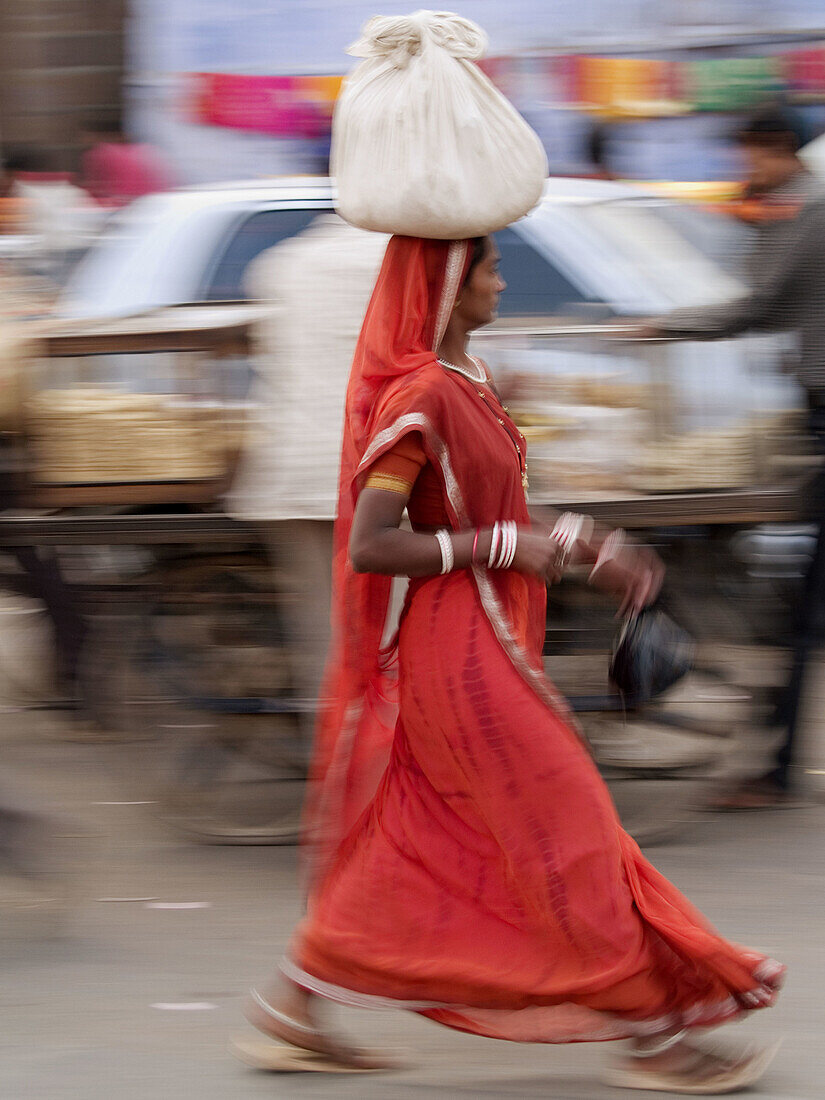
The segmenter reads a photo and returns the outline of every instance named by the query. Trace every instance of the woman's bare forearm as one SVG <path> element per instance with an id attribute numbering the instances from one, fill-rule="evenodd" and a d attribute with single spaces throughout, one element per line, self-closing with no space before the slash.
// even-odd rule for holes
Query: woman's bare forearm
<path id="1" fill-rule="evenodd" d="M 363 545 L 350 543 L 350 558 L 356 572 L 415 577 L 432 576 L 440 573 L 442 569 L 441 549 L 434 534 L 418 533 L 396 528 L 385 528 L 373 532 Z M 467 568 L 471 563 L 472 552 L 476 534 L 474 530 L 450 533 L 453 548 L 455 569 Z M 476 546 L 476 560 L 486 560 L 490 550 L 491 530 L 481 531 Z"/>
<path id="2" fill-rule="evenodd" d="M 399 494 L 376 489 L 364 489 L 359 497 L 353 522 L 349 547 L 350 559 L 356 572 L 419 577 L 440 574 L 442 567 L 441 550 L 434 534 L 407 531 L 399 528 L 407 500 Z M 488 528 L 480 530 L 477 541 L 475 530 L 450 533 L 454 557 L 454 568 L 465 568 L 470 565 L 475 544 L 477 561 L 486 561 L 490 551 L 493 530 Z"/>

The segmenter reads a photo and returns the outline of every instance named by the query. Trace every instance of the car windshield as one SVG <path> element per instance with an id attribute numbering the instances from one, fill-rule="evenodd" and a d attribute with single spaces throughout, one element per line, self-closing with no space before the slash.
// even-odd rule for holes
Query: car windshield
<path id="1" fill-rule="evenodd" d="M 738 279 L 742 277 L 743 263 L 751 247 L 751 230 L 742 222 L 735 218 L 711 211 L 700 206 L 653 200 L 644 200 L 638 204 L 664 225 L 669 226 L 703 254 L 721 267 L 724 271 Z"/>
<path id="2" fill-rule="evenodd" d="M 111 216 L 96 242 L 76 265 L 67 281 L 56 311 L 64 315 L 119 315 L 137 312 L 163 303 L 156 300 L 154 284 L 146 269 L 152 257 L 146 257 L 153 240 L 152 232 L 168 209 L 167 196 L 152 196 L 140 199 Z"/>
<path id="3" fill-rule="evenodd" d="M 655 198 L 586 204 L 576 207 L 576 213 L 601 238 L 608 241 L 631 264 L 675 303 L 721 300 L 742 292 L 741 275 L 742 261 L 747 249 L 747 231 L 732 219 L 698 209 Z"/>

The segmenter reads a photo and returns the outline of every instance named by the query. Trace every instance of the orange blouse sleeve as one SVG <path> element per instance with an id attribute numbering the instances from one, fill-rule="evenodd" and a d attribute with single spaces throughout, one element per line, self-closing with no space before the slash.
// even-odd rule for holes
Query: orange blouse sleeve
<path id="1" fill-rule="evenodd" d="M 423 441 L 420 432 L 413 432 L 405 435 L 388 451 L 373 463 L 363 488 L 377 488 L 409 496 L 420 472 L 427 460 L 423 447 Z"/>

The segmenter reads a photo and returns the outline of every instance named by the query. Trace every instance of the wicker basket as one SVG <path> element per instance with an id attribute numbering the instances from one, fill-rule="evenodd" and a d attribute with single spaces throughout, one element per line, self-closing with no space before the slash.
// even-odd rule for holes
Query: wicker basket
<path id="1" fill-rule="evenodd" d="M 33 477 L 36 483 L 54 485 L 211 479 L 221 477 L 226 471 L 230 448 L 237 445 L 238 426 L 229 422 L 224 408 L 216 403 L 188 402 L 163 395 L 112 392 L 101 388 L 44 390 L 28 402 L 28 430 L 32 445 Z"/>

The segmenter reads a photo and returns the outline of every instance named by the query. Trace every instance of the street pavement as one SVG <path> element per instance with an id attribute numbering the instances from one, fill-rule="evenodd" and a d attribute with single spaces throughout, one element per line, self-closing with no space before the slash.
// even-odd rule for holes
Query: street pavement
<path id="1" fill-rule="evenodd" d="M 263 1075 L 237 1064 L 226 1051 L 229 1035 L 245 1030 L 240 1010 L 244 990 L 273 971 L 300 910 L 294 849 L 201 847 L 175 837 L 153 816 L 161 749 L 152 743 L 133 746 L 71 744 L 54 737 L 57 719 L 42 712 L 11 712 L 0 715 L 0 749 L 3 759 L 1 803 L 7 794 L 57 815 L 49 826 L 46 857 L 58 866 L 72 891 L 67 913 L 52 918 L 36 910 L 15 910 L 12 879 L 0 878 L 0 1100 L 237 1100 L 351 1098 L 414 1100 L 419 1097 L 494 1098 L 547 1097 L 556 1100 L 599 1100 L 631 1094 L 599 1085 L 598 1072 L 611 1052 L 607 1045 L 548 1047 L 504 1043 L 460 1035 L 408 1014 L 335 1010 L 336 1022 L 360 1042 L 407 1050 L 409 1068 L 383 1076 Z M 825 869 L 825 804 L 814 803 L 770 814 L 696 815 L 669 844 L 649 850 L 655 861 L 730 938 L 758 947 L 789 964 L 789 980 L 779 1006 L 729 1030 L 732 1039 L 785 1037 L 785 1046 L 757 1094 L 771 1100 L 821 1100 L 825 1067 L 821 1030 L 825 953 L 822 910 Z"/>

